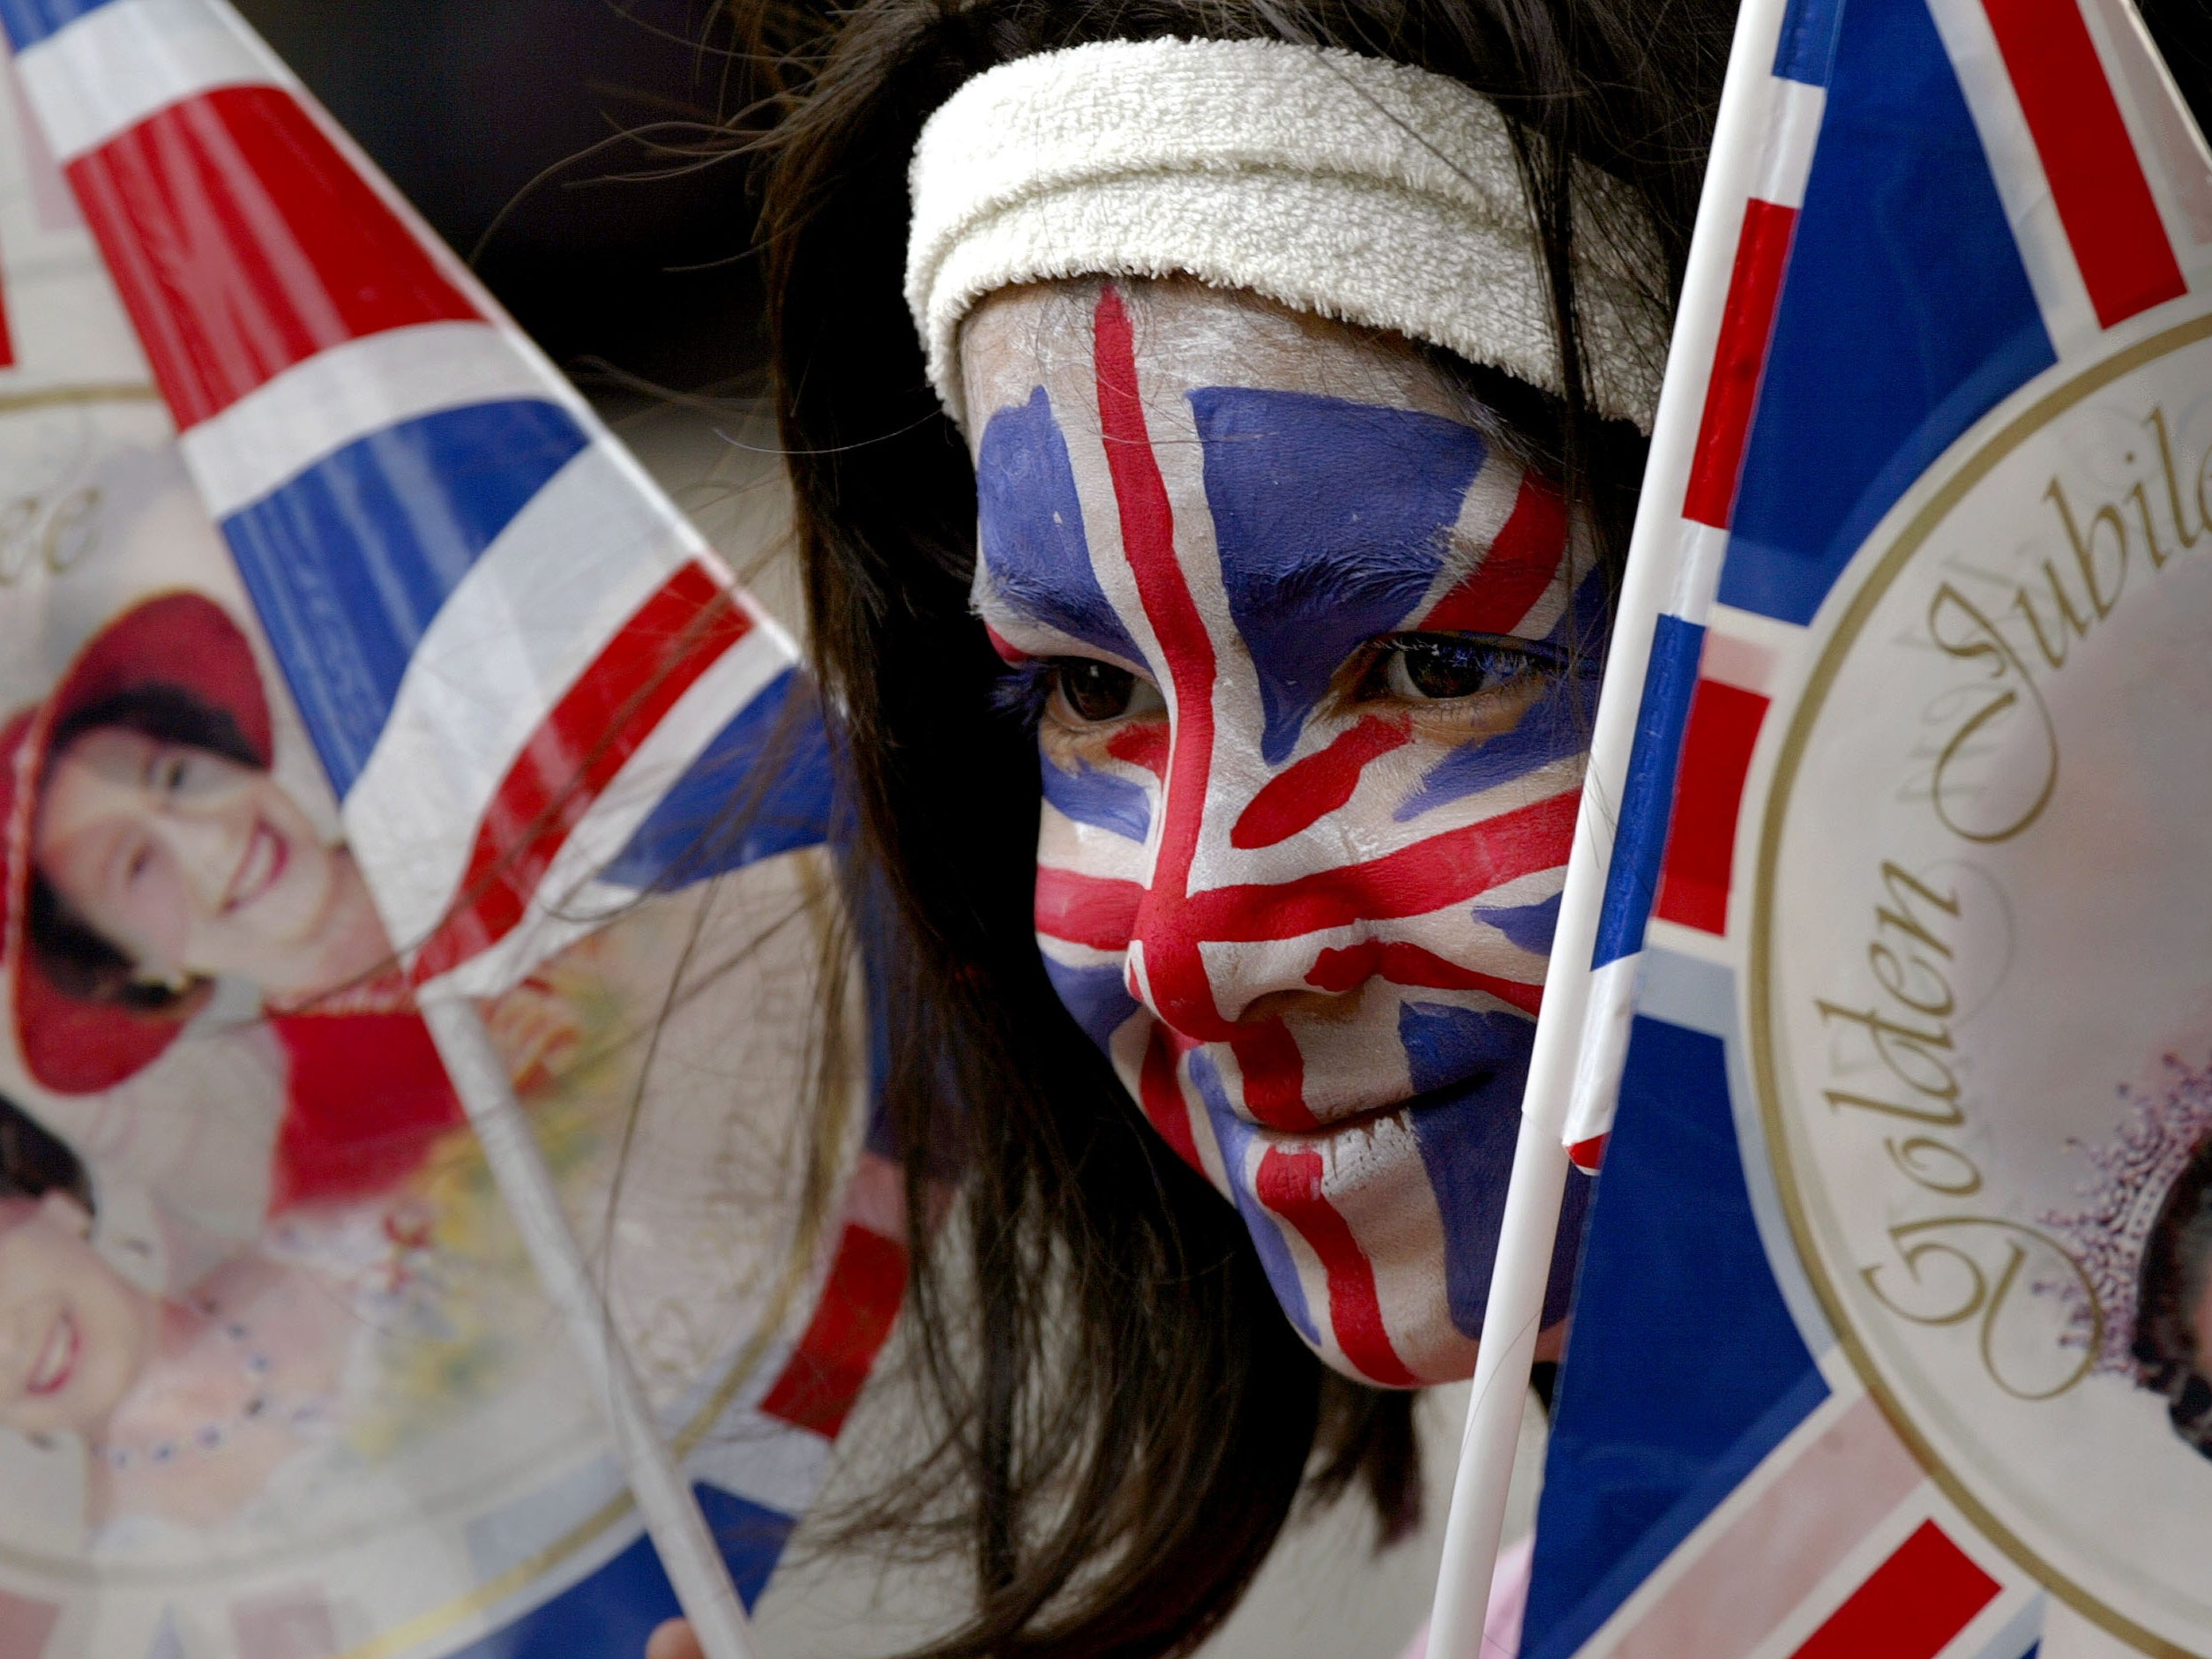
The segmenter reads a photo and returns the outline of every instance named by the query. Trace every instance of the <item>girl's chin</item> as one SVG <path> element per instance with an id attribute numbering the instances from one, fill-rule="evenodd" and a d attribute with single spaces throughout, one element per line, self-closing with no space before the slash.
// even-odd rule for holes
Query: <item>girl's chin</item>
<path id="1" fill-rule="evenodd" d="M 1475 1340 L 1461 1334 L 1452 1324 L 1440 1282 L 1429 1296 L 1434 1305 L 1412 1322 L 1410 1328 L 1393 1328 L 1390 1346 L 1402 1370 L 1391 1377 L 1377 1377 L 1348 1356 L 1334 1339 L 1309 1345 L 1323 1362 L 1346 1378 L 1378 1387 L 1424 1386 L 1467 1380 L 1475 1371 L 1478 1346 Z M 1402 1307 L 1407 1297 L 1397 1298 Z"/>

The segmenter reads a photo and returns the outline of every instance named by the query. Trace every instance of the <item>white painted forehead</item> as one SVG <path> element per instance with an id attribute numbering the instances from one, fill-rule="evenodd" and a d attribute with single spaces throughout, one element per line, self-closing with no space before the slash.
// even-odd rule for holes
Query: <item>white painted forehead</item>
<path id="1" fill-rule="evenodd" d="M 1401 340 L 1300 313 L 1248 292 L 1210 288 L 1189 280 L 1117 282 L 1131 322 L 1140 381 L 1150 399 L 1178 397 L 1196 386 L 1231 386 L 1313 394 L 1457 419 L 1498 437 L 1495 418 L 1426 353 Z M 1062 421 L 1096 426 L 1093 319 L 1102 284 L 1080 280 L 1000 290 L 978 306 L 960 332 L 960 370 L 970 411 L 969 440 L 976 445 L 992 414 L 1025 404 L 1037 386 L 1045 387 Z"/>

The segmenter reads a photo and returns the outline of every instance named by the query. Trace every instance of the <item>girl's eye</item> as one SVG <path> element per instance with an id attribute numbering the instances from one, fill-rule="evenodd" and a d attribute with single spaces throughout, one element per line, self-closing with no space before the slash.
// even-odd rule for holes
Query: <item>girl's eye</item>
<path id="1" fill-rule="evenodd" d="M 1546 656 L 1522 645 L 1483 637 L 1450 634 L 1407 634 L 1394 637 L 1382 645 L 1379 691 L 1407 701 L 1446 701 L 1505 690 L 1555 666 Z"/>
<path id="2" fill-rule="evenodd" d="M 1071 724 L 1095 724 L 1117 720 L 1129 712 L 1137 693 L 1137 676 L 1113 665 L 1088 659 L 1062 659 L 1052 664 L 1053 675 L 1050 712 Z"/>

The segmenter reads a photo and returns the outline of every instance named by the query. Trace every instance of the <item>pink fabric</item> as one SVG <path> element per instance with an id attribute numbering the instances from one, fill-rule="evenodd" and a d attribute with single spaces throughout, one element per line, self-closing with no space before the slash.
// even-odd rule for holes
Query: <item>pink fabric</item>
<path id="1" fill-rule="evenodd" d="M 1532 1534 L 1502 1549 L 1495 1566 L 1483 1628 L 1481 1659 L 1514 1659 L 1518 1652 L 1531 1575 L 1534 1541 Z M 1425 1619 L 1402 1654 L 1401 1659 L 1426 1659 L 1428 1626 Z"/>

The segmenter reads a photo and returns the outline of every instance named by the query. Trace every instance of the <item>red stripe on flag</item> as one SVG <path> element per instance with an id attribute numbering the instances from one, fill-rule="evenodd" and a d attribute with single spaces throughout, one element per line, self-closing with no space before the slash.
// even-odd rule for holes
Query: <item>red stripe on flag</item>
<path id="1" fill-rule="evenodd" d="M 246 86 L 215 90 L 163 109 L 68 166 L 67 172 L 180 430 L 191 428 L 295 364 L 333 345 L 410 324 L 477 317 L 474 305 L 441 274 L 427 250 L 333 145 L 292 95 L 280 87 Z"/>
<path id="2" fill-rule="evenodd" d="M 1386 1386 L 1410 1386 L 1417 1381 L 1394 1350 L 1382 1319 L 1372 1266 L 1343 1219 L 1320 1191 L 1325 1164 L 1319 1152 L 1269 1147 L 1259 1159 L 1255 1185 L 1261 1204 L 1292 1225 L 1320 1259 L 1326 1274 L 1331 1329 L 1346 1357 L 1370 1380 Z"/>
<path id="3" fill-rule="evenodd" d="M 894 1322 L 908 1280 L 907 1255 L 900 1242 L 850 1223 L 844 1227 L 820 1301 L 796 1348 L 759 1407 L 762 1414 L 832 1439 L 838 1433 Z"/>
<path id="4" fill-rule="evenodd" d="M 1752 691 L 1716 681 L 1700 679 L 1693 692 L 1677 781 L 1672 818 L 1653 915 L 1716 935 L 1724 932 L 1737 824 L 1747 772 L 1768 699 Z"/>
<path id="5" fill-rule="evenodd" d="M 1439 601 L 1418 625 L 1424 631 L 1506 633 L 1518 627 L 1558 579 L 1569 530 L 1564 496 L 1555 485 L 1530 468 L 1522 473 L 1513 507 L 1477 567 Z"/>
<path id="6" fill-rule="evenodd" d="M 479 826 L 455 908 L 420 952 L 413 973 L 418 983 L 432 979 L 491 946 L 513 929 L 570 833 L 683 693 L 752 627 L 751 620 L 704 567 L 693 562 L 677 572 L 635 612 L 542 722 L 503 779 Z"/>
<path id="7" fill-rule="evenodd" d="M 1704 405 L 1682 516 L 1717 528 L 1728 527 L 1797 210 L 1754 198 L 1747 200 Z"/>
<path id="8" fill-rule="evenodd" d="M 1595 1175 L 1599 1172 L 1608 1137 L 1606 1133 L 1571 1144 L 1567 1148 L 1570 1162 L 1577 1169 L 1587 1174 Z"/>
<path id="9" fill-rule="evenodd" d="M 1971 1560 L 1932 1521 L 1924 1521 L 1793 1655 L 1791 1659 L 1863 1659 L 1873 1654 L 1883 1659 L 1933 1659 L 1998 1593 L 2000 1586 Z"/>
<path id="10" fill-rule="evenodd" d="M 2060 220 L 2101 325 L 2107 327 L 2186 291 L 2182 276 L 2141 164 L 2076 0 L 1985 0 L 1985 9 L 2044 169 Z"/>
<path id="11" fill-rule="evenodd" d="M 14 366 L 16 360 L 4 295 L 4 284 L 0 284 L 0 370 Z"/>

